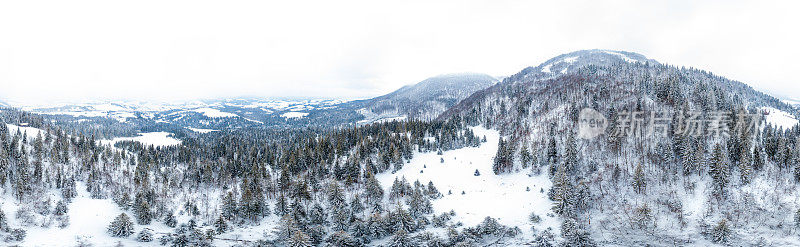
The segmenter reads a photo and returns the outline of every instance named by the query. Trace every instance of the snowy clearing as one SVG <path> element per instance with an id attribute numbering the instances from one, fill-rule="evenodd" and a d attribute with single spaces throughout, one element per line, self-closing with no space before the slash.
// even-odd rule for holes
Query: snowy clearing
<path id="1" fill-rule="evenodd" d="M 549 65 L 545 65 L 541 70 L 541 72 L 548 73 L 552 73 L 550 69 L 552 66 L 552 64 L 547 64 Z"/>
<path id="2" fill-rule="evenodd" d="M 574 57 L 572 57 L 564 58 L 563 62 L 569 63 L 573 63 L 580 57 L 576 56 Z"/>
<path id="3" fill-rule="evenodd" d="M 302 112 L 288 112 L 281 114 L 282 117 L 287 118 L 302 118 L 308 115 L 310 113 Z"/>
<path id="4" fill-rule="evenodd" d="M 163 146 L 168 146 L 179 145 L 182 141 L 169 136 L 172 134 L 168 132 L 149 132 L 147 133 L 141 133 L 136 137 L 121 137 L 115 138 L 111 140 L 101 140 L 101 144 L 108 144 L 112 146 L 118 142 L 123 141 L 136 141 L 146 145 Z"/>
<path id="5" fill-rule="evenodd" d="M 394 121 L 402 121 L 407 119 L 407 117 L 405 116 L 398 116 L 394 117 L 389 117 L 374 119 L 369 119 L 361 120 L 356 123 L 360 124 L 377 123 L 389 122 Z"/>
<path id="6" fill-rule="evenodd" d="M 613 55 L 617 55 L 618 56 L 627 62 L 632 63 L 638 62 L 637 61 L 637 60 L 629 58 L 629 57 L 621 53 L 610 51 L 604 51 L 605 53 Z"/>
<path id="7" fill-rule="evenodd" d="M 472 129 L 477 136 L 486 136 L 487 142 L 476 148 L 471 147 L 443 152 L 441 156 L 433 152 L 415 154 L 410 163 L 404 164 L 403 168 L 394 174 L 388 173 L 379 174 L 377 178 L 386 191 L 390 191 L 394 179 L 404 177 L 411 183 L 417 180 L 426 185 L 431 180 L 444 197 L 432 201 L 435 213 L 449 212 L 452 208 L 457 213 L 452 222 L 462 222 L 466 226 L 475 226 L 489 216 L 497 219 L 499 223 L 512 227 L 517 226 L 523 231 L 523 236 L 531 236 L 530 229 L 532 225 L 527 218 L 533 211 L 542 218 L 542 222 L 536 225 L 537 230 L 552 227 L 557 234 L 560 223 L 559 219 L 547 216 L 551 211 L 552 203 L 547 197 L 547 192 L 552 185 L 546 174 L 531 177 L 525 172 L 516 172 L 509 174 L 495 175 L 492 170 L 493 158 L 497 152 L 499 136 L 497 131 L 477 127 Z M 480 176 L 474 175 L 476 169 L 480 172 Z"/>
<path id="8" fill-rule="evenodd" d="M 220 118 L 233 117 L 237 117 L 238 115 L 232 113 L 224 112 L 221 111 L 216 109 L 210 108 L 201 108 L 197 109 L 191 110 L 195 112 L 201 113 L 205 116 L 212 118 Z"/>
<path id="9" fill-rule="evenodd" d="M 204 134 L 207 133 L 213 132 L 219 130 L 210 129 L 194 128 L 190 127 L 186 127 L 186 128 L 195 132 Z"/>
<path id="10" fill-rule="evenodd" d="M 161 246 L 156 242 L 145 243 L 134 241 L 133 237 L 125 238 L 113 238 L 106 231 L 107 227 L 115 217 L 123 212 L 111 199 L 91 199 L 84 183 L 78 182 L 77 189 L 78 195 L 68 206 L 69 225 L 63 229 L 56 226 L 45 228 L 36 226 L 30 227 L 25 227 L 27 234 L 26 238 L 18 245 L 23 246 L 78 246 L 79 242 L 87 243 L 97 246 L 115 246 L 119 241 L 125 246 Z M 0 202 L 0 207 L 5 212 L 13 214 L 21 207 L 7 190 Z M 173 230 L 159 222 L 155 222 L 150 225 L 144 226 L 135 224 L 133 230 L 137 233 L 146 227 L 158 232 L 169 232 Z M 10 227 L 19 227 L 23 224 L 14 217 L 8 217 Z M 49 196 L 53 199 L 59 198 L 60 191 L 52 190 Z M 125 212 L 131 217 L 131 212 Z"/>
<path id="11" fill-rule="evenodd" d="M 788 113 L 774 108 L 768 107 L 762 107 L 761 110 L 770 113 L 765 116 L 766 121 L 774 126 L 776 126 L 784 129 L 788 129 L 798 124 L 798 120 L 795 117 Z"/>
<path id="12" fill-rule="evenodd" d="M 42 130 L 37 128 L 20 126 L 10 124 L 6 124 L 7 127 L 10 135 L 11 134 L 12 135 L 18 132 L 22 133 L 23 134 L 27 134 L 28 140 L 32 140 L 37 137 L 36 136 L 40 134 L 44 135 L 46 133 Z"/>

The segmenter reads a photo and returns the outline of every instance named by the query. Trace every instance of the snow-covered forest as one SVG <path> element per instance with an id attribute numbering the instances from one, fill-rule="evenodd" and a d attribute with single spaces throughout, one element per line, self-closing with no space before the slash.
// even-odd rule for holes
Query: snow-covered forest
<path id="1" fill-rule="evenodd" d="M 212 116 L 198 116 L 192 110 L 170 109 L 152 115 L 187 114 L 185 119 L 149 118 L 142 114 L 121 120 L 109 115 L 82 118 L 53 113 L 36 113 L 13 107 L 0 108 L 0 239 L 7 246 L 487 246 L 636 246 L 735 245 L 779 246 L 800 245 L 800 128 L 796 128 L 799 109 L 739 82 L 701 70 L 661 64 L 636 53 L 590 50 L 561 55 L 495 83 L 491 77 L 468 75 L 466 80 L 448 78 L 447 83 L 425 83 L 374 99 L 326 105 L 319 111 L 261 122 L 225 111 L 229 106 L 203 109 Z M 639 133 L 622 117 L 631 112 L 663 112 L 663 135 Z M 595 138 L 579 138 L 581 110 L 589 108 L 609 119 L 604 133 Z M 696 119 L 706 132 L 690 133 L 681 123 L 694 113 L 730 120 L 724 126 Z M 469 93 L 457 92 L 459 83 L 469 83 Z M 757 116 L 748 122 L 736 121 L 743 115 Z M 647 114 L 642 123 L 656 119 Z"/>

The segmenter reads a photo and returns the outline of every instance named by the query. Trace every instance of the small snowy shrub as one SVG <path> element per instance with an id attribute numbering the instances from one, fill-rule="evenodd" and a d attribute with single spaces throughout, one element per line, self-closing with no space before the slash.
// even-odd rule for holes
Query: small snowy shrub
<path id="1" fill-rule="evenodd" d="M 553 242 L 555 241 L 555 237 L 553 233 L 552 233 L 550 229 L 546 229 L 548 230 L 545 230 L 540 233 L 535 233 L 534 235 L 533 246 L 546 247 L 550 247 L 555 246 Z"/>
<path id="2" fill-rule="evenodd" d="M 417 243 L 413 241 L 415 240 L 411 238 L 410 238 L 405 230 L 401 229 L 400 229 L 392 236 L 388 245 L 390 247 L 406 247 L 417 246 Z"/>
<path id="3" fill-rule="evenodd" d="M 91 247 L 94 245 L 89 241 L 90 237 L 86 236 L 76 236 L 76 242 L 74 246 L 77 247 Z"/>
<path id="4" fill-rule="evenodd" d="M 566 218 L 562 223 L 561 229 L 562 237 L 564 238 L 566 246 L 595 246 L 588 233 L 584 227 L 575 220 L 570 218 Z"/>
<path id="5" fill-rule="evenodd" d="M 226 232 L 227 230 L 228 232 L 228 227 L 229 227 L 226 221 L 223 216 L 219 215 L 221 216 L 213 223 L 213 225 L 217 232 L 217 234 L 221 234 Z"/>
<path id="6" fill-rule="evenodd" d="M 159 242 L 161 246 L 167 245 L 173 242 L 174 238 L 173 236 L 169 234 L 165 234 L 159 238 Z"/>
<path id="7" fill-rule="evenodd" d="M 438 216 L 434 216 L 432 219 L 433 226 L 436 227 L 445 227 L 447 223 L 451 218 L 451 217 L 449 214 L 443 213 L 442 214 Z"/>
<path id="8" fill-rule="evenodd" d="M 171 213 L 166 216 L 164 221 L 165 225 L 170 226 L 168 227 L 173 227 L 173 228 L 177 225 L 177 221 L 174 215 L 174 214 Z"/>
<path id="9" fill-rule="evenodd" d="M 146 228 L 141 231 L 138 234 L 136 238 L 137 241 L 142 242 L 151 242 L 155 239 L 153 239 L 153 234 L 151 230 L 147 228 Z"/>
<path id="10" fill-rule="evenodd" d="M 110 235 L 116 237 L 127 237 L 133 234 L 133 224 L 130 218 L 127 214 L 123 213 L 118 216 L 115 219 L 108 227 L 107 230 Z"/>
<path id="11" fill-rule="evenodd" d="M 325 241 L 327 243 L 331 246 L 343 246 L 348 247 L 365 246 L 361 242 L 351 236 L 347 233 L 342 231 L 337 231 L 330 235 Z"/>
<path id="12" fill-rule="evenodd" d="M 62 200 L 56 204 L 56 205 L 53 211 L 53 214 L 57 216 L 65 215 L 68 211 L 68 209 L 66 203 Z"/>
<path id="13" fill-rule="evenodd" d="M 795 214 L 794 221 L 796 227 L 800 228 L 800 209 L 798 209 Z M 1 221 L 0 224 L 2 224 Z M 2 213 L 1 211 L 0 213 Z"/>
<path id="14" fill-rule="evenodd" d="M 430 232 L 424 232 L 419 234 L 415 237 L 415 242 L 420 243 L 424 246 L 446 246 L 446 241 L 437 235 Z"/>
<path id="15" fill-rule="evenodd" d="M 69 215 L 64 214 L 64 215 L 53 216 L 53 220 L 56 224 L 56 226 L 62 229 L 67 227 L 68 225 L 69 227 L 69 219 L 70 221 Z"/>
<path id="16" fill-rule="evenodd" d="M 26 236 L 26 231 L 22 229 L 14 229 L 9 232 L 10 233 L 6 238 L 6 242 L 18 242 L 24 240 Z"/>
<path id="17" fill-rule="evenodd" d="M 726 219 L 722 219 L 710 232 L 710 237 L 712 242 L 719 243 L 727 243 L 731 234 L 731 231 L 729 227 Z"/>
<path id="18" fill-rule="evenodd" d="M 37 200 L 34 204 L 34 211 L 38 214 L 42 215 L 46 215 L 50 214 L 50 206 L 51 200 L 49 198 L 45 199 Z"/>
<path id="19" fill-rule="evenodd" d="M 0 209 L 0 232 L 5 232 L 9 230 L 9 228 L 6 217 L 4 212 Z"/>
<path id="20" fill-rule="evenodd" d="M 27 206 L 21 206 L 17 211 L 15 215 L 15 217 L 22 226 L 33 226 L 38 224 L 36 215 L 32 212 L 31 208 Z"/>
<path id="21" fill-rule="evenodd" d="M 114 201 L 121 209 L 126 210 L 130 209 L 131 204 L 131 200 L 130 196 L 128 192 L 122 192 L 117 196 L 113 198 Z"/>
<path id="22" fill-rule="evenodd" d="M 541 217 L 536 214 L 532 212 L 529 216 L 529 221 L 532 223 L 536 224 L 540 222 L 541 222 Z"/>
<path id="23" fill-rule="evenodd" d="M 648 230 L 654 228 L 654 223 L 652 211 L 646 203 L 634 210 L 632 221 L 634 227 L 643 230 Z"/>
<path id="24" fill-rule="evenodd" d="M 214 229 L 206 229 L 205 236 L 206 239 L 210 241 L 214 241 L 212 240 L 216 237 L 216 233 Z"/>

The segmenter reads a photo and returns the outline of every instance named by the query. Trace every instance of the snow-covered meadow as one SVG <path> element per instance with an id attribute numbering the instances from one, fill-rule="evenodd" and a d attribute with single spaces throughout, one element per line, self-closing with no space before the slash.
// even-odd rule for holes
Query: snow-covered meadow
<path id="1" fill-rule="evenodd" d="M 763 107 L 760 109 L 766 113 L 765 118 L 766 122 L 774 126 L 781 128 L 785 130 L 790 128 L 798 124 L 798 120 L 795 117 L 788 113 L 771 107 Z"/>
<path id="2" fill-rule="evenodd" d="M 181 140 L 172 137 L 170 132 L 148 132 L 139 134 L 135 137 L 120 137 L 114 138 L 110 140 L 100 140 L 101 143 L 113 146 L 115 143 L 123 141 L 134 141 L 139 142 L 145 145 L 162 146 L 168 146 L 179 145 L 181 142 Z M 200 132 L 205 130 L 199 130 L 196 132 Z"/>
<path id="3" fill-rule="evenodd" d="M 499 223 L 512 227 L 519 227 L 523 232 L 522 236 L 531 236 L 531 225 L 540 230 L 551 228 L 556 234 L 561 221 L 551 213 L 552 203 L 546 195 L 552 183 L 545 173 L 535 176 L 526 172 L 519 172 L 495 175 L 492 170 L 493 158 L 498 150 L 499 131 L 476 127 L 472 129 L 477 136 L 486 136 L 487 141 L 479 146 L 446 151 L 439 155 L 435 152 L 415 153 L 414 157 L 398 171 L 394 173 L 388 172 L 376 176 L 386 192 L 390 190 L 395 178 L 401 179 L 405 177 L 411 184 L 418 179 L 423 185 L 431 181 L 444 196 L 431 202 L 437 214 L 454 210 L 456 214 L 452 222 L 461 222 L 466 226 L 476 226 L 488 216 L 496 218 Z M 534 226 L 527 218 L 533 212 L 543 220 Z M 481 175 L 475 176 L 476 169 Z"/>

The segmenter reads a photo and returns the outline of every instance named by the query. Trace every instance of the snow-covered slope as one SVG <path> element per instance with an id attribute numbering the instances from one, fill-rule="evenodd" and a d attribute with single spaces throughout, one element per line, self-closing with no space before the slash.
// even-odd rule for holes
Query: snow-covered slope
<path id="1" fill-rule="evenodd" d="M 600 66 L 608 66 L 619 63 L 644 63 L 657 64 L 659 63 L 640 54 L 631 52 L 595 49 L 593 50 L 584 50 L 567 53 L 557 56 L 546 61 L 535 67 L 527 67 L 517 74 L 505 78 L 504 81 L 518 81 L 523 79 L 527 80 L 552 78 L 556 76 L 563 75 L 575 71 L 579 68 L 585 67 L 589 65 Z"/>
<path id="2" fill-rule="evenodd" d="M 793 127 L 799 123 L 796 117 L 784 111 L 779 110 L 771 107 L 762 107 L 761 109 L 764 114 L 765 112 L 765 118 L 766 122 L 774 126 L 784 129 L 789 129 Z"/>
<path id="3" fill-rule="evenodd" d="M 461 74 L 449 74 L 432 77 L 415 84 L 403 87 L 389 94 L 372 99 L 365 102 L 362 107 L 370 111 L 372 115 L 386 115 L 386 113 L 390 113 L 396 116 L 406 116 L 411 118 L 428 119 L 433 119 L 446 110 L 468 96 L 477 91 L 488 87 L 494 84 L 498 79 L 484 74 L 465 73 Z"/>
<path id="4" fill-rule="evenodd" d="M 281 114 L 282 117 L 287 118 L 302 118 L 308 115 L 308 113 L 304 112 L 288 112 Z"/>
<path id="5" fill-rule="evenodd" d="M 756 115 L 767 109 L 766 122 L 786 129 L 797 124 L 798 110 L 781 101 L 741 83 L 701 70 L 661 64 L 633 53 L 598 50 L 590 50 L 564 54 L 535 67 L 530 67 L 487 89 L 475 93 L 438 118 L 444 120 L 460 117 L 499 131 L 511 139 L 515 159 L 521 159 L 521 146 L 535 151 L 540 163 L 563 168 L 551 170 L 554 188 L 568 188 L 571 193 L 553 192 L 554 204 L 559 205 L 559 193 L 569 198 L 575 195 L 591 195 L 587 203 L 563 204 L 569 209 L 558 214 L 563 221 L 562 232 L 587 233 L 597 244 L 615 246 L 668 245 L 711 245 L 724 242 L 746 245 L 795 245 L 797 238 L 787 233 L 792 217 L 799 214 L 795 190 L 800 169 L 788 168 L 788 164 L 774 161 L 786 160 L 780 153 L 786 154 L 797 148 L 795 135 L 784 131 L 764 130 L 766 138 L 746 138 L 741 141 L 718 138 L 712 135 L 689 137 L 678 132 L 669 133 L 663 137 L 644 132 L 634 137 L 611 127 L 604 129 L 604 136 L 583 140 L 573 136 L 579 128 L 581 109 L 590 108 L 607 118 L 610 123 L 620 123 L 620 112 L 638 108 L 646 113 L 694 111 L 703 112 L 702 119 L 710 119 L 708 112 L 744 109 Z M 709 233 L 713 227 L 730 227 L 733 233 Z M 658 127 L 646 122 L 639 127 Z M 726 235 L 731 239 L 719 240 L 719 235 Z M 750 145 L 751 149 L 741 149 L 742 144 Z M 674 126 L 681 123 L 676 120 L 668 123 Z M 575 238 L 573 243 L 581 243 L 583 239 Z M 751 158 L 750 162 L 742 162 L 743 157 Z"/>
<path id="6" fill-rule="evenodd" d="M 162 146 L 168 146 L 179 145 L 182 141 L 169 136 L 172 134 L 168 132 L 151 132 L 147 133 L 141 133 L 135 137 L 121 137 L 115 138 L 111 140 L 101 140 L 100 142 L 103 144 L 113 145 L 118 142 L 125 141 L 134 141 L 139 142 L 145 145 Z"/>
<path id="7" fill-rule="evenodd" d="M 11 124 L 6 124 L 8 130 L 10 134 L 14 134 L 18 132 L 22 134 L 27 134 L 28 139 L 32 139 L 37 137 L 37 135 L 43 135 L 45 134 L 44 130 L 38 129 L 38 128 L 23 126 L 19 126 Z"/>
<path id="8" fill-rule="evenodd" d="M 15 244 L 32 247 L 47 246 L 77 246 L 81 243 L 88 244 L 92 246 L 115 246 L 118 242 L 126 246 L 159 246 L 157 242 L 144 243 L 136 241 L 132 238 L 115 238 L 107 234 L 106 230 L 111 220 L 123 212 L 111 199 L 91 199 L 84 183 L 77 183 L 77 189 L 78 195 L 68 206 L 67 214 L 69 218 L 69 225 L 62 229 L 55 226 L 45 228 L 33 226 L 24 228 L 28 231 L 24 241 Z M 14 213 L 26 205 L 19 205 L 9 192 L 1 197 L 0 206 L 4 212 Z M 154 223 L 147 226 L 135 226 L 134 231 L 138 232 L 146 227 L 159 232 L 168 232 L 172 229 L 160 223 Z M 9 225 L 13 227 L 18 227 L 26 225 L 15 217 L 7 217 Z M 60 191 L 52 190 L 48 195 L 54 199 L 60 198 Z"/>
<path id="9" fill-rule="evenodd" d="M 187 127 L 185 122 L 179 121 L 186 117 L 191 118 L 195 123 L 202 120 L 211 121 L 224 121 L 236 123 L 230 127 L 235 127 L 256 121 L 263 122 L 271 117 L 281 118 L 280 114 L 289 111 L 308 111 L 328 109 L 347 102 L 346 100 L 283 100 L 252 98 L 234 98 L 230 99 L 201 100 L 180 102 L 149 102 L 127 101 L 105 101 L 68 104 L 32 105 L 18 104 L 23 109 L 29 112 L 60 116 L 69 116 L 76 119 L 99 118 L 108 118 L 123 122 L 133 119 L 163 123 L 170 123 Z M 193 119 L 201 116 L 208 119 Z M 198 113 L 197 117 L 192 113 Z M 233 119 L 224 119 L 220 118 L 235 118 Z"/>
<path id="10" fill-rule="evenodd" d="M 37 105 L 15 105 L 29 112 L 51 115 L 58 120 L 71 124 L 83 121 L 91 121 L 96 124 L 111 125 L 121 123 L 128 124 L 133 128 L 146 126 L 150 129 L 198 128 L 203 129 L 233 129 L 257 126 L 280 127 L 329 126 L 370 123 L 384 119 L 404 117 L 411 118 L 432 119 L 474 92 L 486 88 L 498 80 L 488 75 L 464 73 L 435 76 L 415 84 L 403 87 L 389 94 L 369 99 L 353 101 L 337 99 L 287 100 L 256 98 L 233 98 L 179 102 L 104 101 L 61 104 Z M 110 118 L 116 122 L 102 121 Z"/>
<path id="11" fill-rule="evenodd" d="M 443 212 L 456 211 L 454 222 L 461 222 L 466 226 L 473 226 L 478 224 L 488 216 L 496 218 L 499 223 L 513 227 L 516 226 L 523 230 L 525 236 L 531 236 L 531 226 L 541 230 L 551 228 L 557 233 L 560 220 L 551 214 L 552 203 L 546 196 L 552 184 L 546 174 L 534 176 L 526 172 L 496 175 L 492 171 L 492 161 L 498 149 L 499 132 L 478 127 L 472 128 L 477 136 L 486 136 L 487 142 L 478 147 L 470 147 L 443 152 L 442 156 L 432 152 L 415 154 L 413 159 L 397 172 L 381 174 L 376 177 L 385 188 L 389 192 L 395 178 L 399 179 L 406 178 L 411 184 L 418 180 L 423 184 L 433 183 L 444 196 L 432 202 L 435 212 Z M 527 218 L 532 212 L 542 217 L 542 222 L 534 226 Z M 481 175 L 475 176 L 476 169 Z"/>
<path id="12" fill-rule="evenodd" d="M 220 118 L 235 117 L 238 115 L 226 112 L 223 112 L 219 110 L 211 108 L 198 108 L 200 109 L 196 109 L 192 110 L 192 111 L 200 113 L 207 117 L 214 118 Z"/>
<path id="13" fill-rule="evenodd" d="M 208 133 L 213 132 L 218 130 L 208 129 L 203 129 L 187 127 L 186 128 L 195 132 L 205 134 L 203 133 Z"/>

